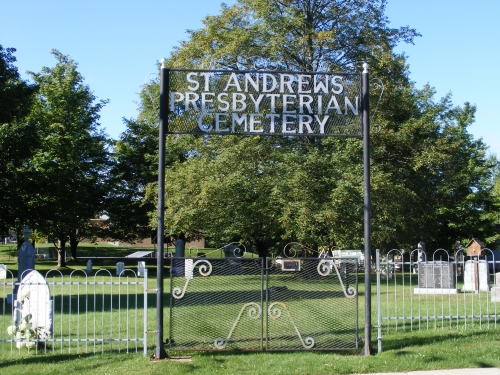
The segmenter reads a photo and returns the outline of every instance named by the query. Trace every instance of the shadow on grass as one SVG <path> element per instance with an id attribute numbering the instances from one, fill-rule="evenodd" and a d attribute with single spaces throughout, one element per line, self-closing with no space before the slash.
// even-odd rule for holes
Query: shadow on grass
<path id="1" fill-rule="evenodd" d="M 464 332 L 450 331 L 436 334 L 435 332 L 424 331 L 400 333 L 399 334 L 395 333 L 388 335 L 388 337 L 383 335 L 382 344 L 383 342 L 383 351 L 403 351 L 397 354 L 405 355 L 404 350 L 408 351 L 410 347 L 422 347 L 443 342 L 452 342 L 462 340 L 475 340 L 482 341 L 481 338 L 492 334 L 499 334 L 495 331 L 482 331 L 480 332 L 476 331 Z"/>
<path id="2" fill-rule="evenodd" d="M 123 349 L 119 352 L 117 349 L 107 350 L 103 353 L 86 353 L 64 354 L 56 354 L 52 352 L 52 347 L 47 346 L 46 353 L 44 353 L 43 349 L 39 349 L 37 353 L 32 349 L 29 353 L 25 348 L 19 352 L 16 350 L 9 354 L 2 355 L 1 368 L 5 371 L 7 371 L 9 366 L 17 366 L 21 363 L 34 365 L 39 364 L 51 364 L 55 362 L 59 362 L 78 359 L 86 359 L 95 357 L 97 355 L 130 355 L 130 353 L 126 353 Z M 142 349 L 136 353 L 138 354 L 142 354 Z M 148 351 L 152 352 L 153 348 Z"/>

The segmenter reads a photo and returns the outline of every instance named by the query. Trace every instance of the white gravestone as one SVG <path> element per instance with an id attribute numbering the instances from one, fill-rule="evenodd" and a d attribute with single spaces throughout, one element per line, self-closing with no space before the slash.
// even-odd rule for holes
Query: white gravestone
<path id="1" fill-rule="evenodd" d="M 7 277 L 7 269 L 6 265 L 2 264 L 0 264 L 0 280 L 5 280 Z"/>
<path id="2" fill-rule="evenodd" d="M 478 289 L 481 291 L 489 291 L 491 287 L 489 281 L 489 270 L 486 261 L 482 260 L 476 261 L 470 260 L 465 263 L 464 276 L 464 285 L 462 289 L 464 291 L 477 291 Z"/>
<path id="3" fill-rule="evenodd" d="M 495 273 L 495 284 L 491 289 L 491 302 L 496 303 L 496 302 L 500 302 L 500 273 Z"/>
<path id="4" fill-rule="evenodd" d="M 21 329 L 28 325 L 32 332 L 30 336 L 26 335 L 18 335 L 17 339 L 26 340 L 44 340 L 50 337 L 52 330 L 53 321 L 52 312 L 52 302 L 50 298 L 50 293 L 48 285 L 43 276 L 38 272 L 34 270 L 25 275 L 21 281 L 15 303 L 14 316 L 14 326 Z"/>
<path id="5" fill-rule="evenodd" d="M 117 262 L 116 265 L 116 275 L 121 275 L 121 274 L 124 270 L 124 263 L 122 262 Z"/>
<path id="6" fill-rule="evenodd" d="M 145 261 L 138 261 L 138 273 L 137 273 L 139 277 L 144 277 L 145 269 Z"/>
<path id="7" fill-rule="evenodd" d="M 185 259 L 185 265 L 184 269 L 185 277 L 186 280 L 192 280 L 194 276 L 193 273 L 193 259 Z"/>

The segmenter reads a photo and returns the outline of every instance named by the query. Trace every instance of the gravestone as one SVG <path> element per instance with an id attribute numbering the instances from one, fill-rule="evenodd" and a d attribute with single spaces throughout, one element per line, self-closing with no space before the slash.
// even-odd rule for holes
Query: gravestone
<path id="1" fill-rule="evenodd" d="M 121 275 L 121 274 L 124 270 L 124 263 L 122 262 L 117 262 L 116 265 L 116 274 L 117 276 Z"/>
<path id="2" fill-rule="evenodd" d="M 28 240 L 30 236 L 30 232 L 27 226 L 24 231 L 24 237 L 25 241 L 22 244 L 18 252 L 18 281 L 21 281 L 23 275 L 26 271 L 35 269 L 35 251 L 32 245 Z"/>
<path id="3" fill-rule="evenodd" d="M 26 226 L 23 232 L 24 234 L 24 241 L 21 246 L 18 252 L 18 283 L 14 286 L 13 293 L 7 296 L 7 303 L 12 304 L 12 301 L 16 300 L 16 296 L 18 292 L 19 284 L 24 275 L 25 275 L 30 271 L 35 269 L 35 251 L 32 245 L 28 240 L 30 236 L 30 229 Z"/>
<path id="4" fill-rule="evenodd" d="M 184 258 L 185 256 L 185 239 L 180 238 L 176 240 L 175 245 L 175 256 L 174 260 L 172 262 L 171 268 L 171 272 L 175 275 L 176 275 L 180 276 L 184 274 L 184 267 L 185 261 L 181 259 L 175 259 L 176 258 Z"/>
<path id="5" fill-rule="evenodd" d="M 138 261 L 138 271 L 137 275 L 140 277 L 144 277 L 145 271 L 145 261 Z"/>
<path id="6" fill-rule="evenodd" d="M 53 330 L 52 302 L 50 298 L 50 293 L 48 285 L 43 276 L 38 272 L 34 270 L 25 274 L 20 283 L 14 307 L 14 325 L 20 327 L 24 324 L 30 324 L 31 330 L 35 331 L 36 336 L 30 339 L 44 340 L 48 338 Z M 27 339 L 21 336 L 16 339 Z"/>
<path id="7" fill-rule="evenodd" d="M 91 275 L 92 273 L 92 267 L 93 265 L 91 260 L 89 259 L 87 262 L 86 267 L 86 271 L 85 271 L 87 275 Z"/>
<path id="8" fill-rule="evenodd" d="M 192 280 L 194 276 L 193 272 L 194 270 L 194 264 L 193 259 L 185 259 L 184 270 L 184 275 L 186 280 Z"/>
<path id="9" fill-rule="evenodd" d="M 244 255 L 243 250 L 236 245 L 231 244 L 223 248 L 225 259 L 224 266 L 222 272 L 224 274 L 241 274 L 243 271 L 240 258 Z"/>
<path id="10" fill-rule="evenodd" d="M 7 277 L 7 269 L 6 265 L 2 264 L 0 264 L 0 280 L 5 280 Z"/>
<path id="11" fill-rule="evenodd" d="M 495 274 L 495 283 L 494 287 L 491 288 L 491 301 L 494 302 L 500 302 L 500 272 L 496 273 Z"/>
<path id="12" fill-rule="evenodd" d="M 418 264 L 418 288 L 414 288 L 414 294 L 456 294 L 460 291 L 456 287 L 456 271 L 454 263 L 442 262 L 423 262 Z"/>
<path id="13" fill-rule="evenodd" d="M 487 263 L 485 260 L 469 260 L 465 263 L 464 276 L 464 282 L 463 291 L 489 291 L 491 287 L 489 280 L 489 271 Z"/>

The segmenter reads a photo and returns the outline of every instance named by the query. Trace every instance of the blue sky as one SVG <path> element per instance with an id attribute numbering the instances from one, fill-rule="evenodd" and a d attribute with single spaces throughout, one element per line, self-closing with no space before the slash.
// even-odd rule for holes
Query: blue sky
<path id="1" fill-rule="evenodd" d="M 156 61 L 169 56 L 171 48 L 186 38 L 185 29 L 200 29 L 202 19 L 207 15 L 217 15 L 220 9 L 220 0 L 0 0 L 0 44 L 4 47 L 16 47 L 17 66 L 24 78 L 27 70 L 39 72 L 43 66 L 53 66 L 56 60 L 49 54 L 52 47 L 69 56 L 79 63 L 79 70 L 97 97 L 111 101 L 101 112 L 101 123 L 111 137 L 116 138 L 125 128 L 122 118 L 136 117 L 138 93 L 149 75 L 156 72 Z M 466 100 L 477 106 L 476 122 L 468 129 L 476 138 L 482 137 L 492 153 L 500 157 L 500 106 L 494 102 L 498 99 L 493 88 L 500 87 L 500 23 L 497 18 L 500 13 L 500 0 L 388 0 L 387 13 L 392 27 L 410 25 L 422 34 L 413 45 L 402 44 L 397 50 L 407 53 L 412 79 L 420 89 L 427 82 L 437 90 L 437 99 L 451 91 L 454 105 L 462 105 Z M 235 0 L 227 0 L 226 4 L 232 4 Z"/>

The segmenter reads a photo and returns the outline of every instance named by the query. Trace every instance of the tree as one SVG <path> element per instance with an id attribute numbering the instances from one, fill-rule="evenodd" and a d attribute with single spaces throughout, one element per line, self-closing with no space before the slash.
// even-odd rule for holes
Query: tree
<path id="1" fill-rule="evenodd" d="M 168 66 L 182 68 L 269 69 L 304 71 L 360 71 L 362 62 L 369 62 L 371 75 L 384 82 L 385 92 L 373 120 L 381 129 L 371 135 L 372 207 L 372 243 L 385 251 L 393 247 L 410 248 L 423 239 L 430 246 L 448 246 L 483 227 L 480 213 L 489 205 L 491 168 L 485 161 L 486 145 L 480 140 L 474 140 L 466 129 L 474 120 L 474 107 L 466 103 L 463 107 L 454 107 L 449 96 L 437 101 L 431 88 L 416 89 L 410 79 L 405 55 L 393 53 L 398 42 L 411 42 L 420 34 L 408 27 L 393 29 L 388 26 L 384 0 L 359 1 L 293 0 L 241 0 L 231 7 L 223 6 L 220 15 L 205 18 L 201 29 L 189 32 L 189 39 L 176 49 L 168 62 Z M 270 250 L 282 241 L 299 240 L 312 247 L 325 244 L 342 247 L 361 247 L 363 240 L 363 188 L 362 143 L 356 139 L 283 138 L 279 140 L 236 138 L 200 137 L 193 145 L 186 162 L 177 164 L 167 172 L 167 234 L 205 230 L 210 234 L 262 244 Z M 376 102 L 378 93 L 373 89 L 372 102 Z"/>
<path id="2" fill-rule="evenodd" d="M 6 233 L 10 227 L 18 231 L 18 238 L 22 238 L 21 232 L 24 225 L 28 223 L 30 214 L 26 204 L 28 195 L 31 191 L 26 165 L 39 143 L 34 123 L 25 121 L 25 117 L 29 112 L 37 86 L 22 80 L 14 64 L 16 60 L 14 55 L 15 49 L 11 48 L 4 49 L 0 44 L 0 187 L 2 194 L 0 198 L 0 210 L 2 214 L 0 220 L 0 231 Z"/>
<path id="3" fill-rule="evenodd" d="M 89 220 L 98 217 L 102 211 L 102 205 L 106 191 L 105 179 L 108 166 L 108 141 L 103 131 L 99 129 L 99 111 L 108 102 L 104 100 L 95 103 L 96 98 L 88 86 L 83 83 L 83 78 L 77 70 L 77 63 L 56 50 L 51 50 L 57 62 L 54 68 L 43 67 L 40 73 L 29 72 L 39 87 L 39 91 L 30 114 L 30 120 L 36 122 L 41 139 L 41 146 L 34 156 L 30 168 L 36 176 L 33 198 L 30 203 L 36 215 L 36 228 L 58 241 L 58 267 L 65 267 L 65 247 L 68 240 L 75 231 L 88 225 Z M 76 252 L 71 255 L 76 258 Z"/>
<path id="4" fill-rule="evenodd" d="M 274 1 L 244 0 L 231 7 L 222 7 L 221 15 L 206 18 L 202 29 L 189 32 L 191 38 L 173 53 L 169 66 L 241 69 L 277 69 L 303 71 L 359 70 L 362 62 L 382 58 L 399 75 L 392 79 L 402 85 L 409 85 L 402 65 L 404 58 L 393 56 L 392 49 L 399 41 L 411 42 L 418 33 L 408 27 L 397 29 L 387 27 L 388 21 L 384 15 L 385 1 Z M 259 208 L 266 207 L 271 211 L 262 222 L 273 223 L 279 235 L 269 235 L 277 243 L 276 238 L 304 241 L 313 247 L 334 241 L 337 245 L 359 244 L 358 238 L 351 238 L 362 226 L 351 220 L 352 215 L 341 215 L 349 222 L 335 227 L 335 237 L 331 229 L 332 202 L 342 203 L 346 193 L 350 198 L 348 212 L 354 212 L 362 217 L 362 170 L 360 141 L 299 139 L 285 139 L 261 160 L 258 170 L 263 174 L 273 170 L 278 178 L 261 178 L 267 185 L 254 183 L 250 185 L 262 187 L 254 193 L 261 199 L 253 198 L 258 204 L 250 206 L 241 220 L 260 217 Z M 337 160 L 329 154 L 340 150 L 341 159 L 359 158 L 359 162 L 347 164 L 355 166 L 353 180 L 348 186 L 342 178 L 346 165 L 341 162 L 334 168 Z M 253 159 L 252 149 L 245 147 L 246 139 L 237 139 L 224 146 L 228 155 L 247 152 L 243 158 Z M 228 209 L 236 206 L 222 204 L 211 209 L 212 216 L 231 217 Z M 180 212 L 194 210 L 193 216 L 201 216 L 200 208 L 189 206 L 182 209 L 173 203 L 172 211 Z M 225 223 L 225 231 L 232 231 L 235 236 L 242 230 L 234 224 Z M 237 170 L 242 163 L 235 164 L 235 159 L 228 158 L 226 169 Z M 220 185 L 211 191 L 223 190 L 224 177 L 218 170 L 213 172 L 219 175 Z M 204 181 L 198 168 L 192 171 L 200 181 Z M 266 204 L 273 196 L 279 204 Z M 355 154 L 346 154 L 345 149 L 356 150 Z M 241 173 L 242 182 L 251 174 Z M 232 200 L 246 200 L 235 194 Z M 264 237 L 268 235 L 265 230 L 257 231 Z M 262 139 L 255 142 L 264 144 L 269 141 Z M 178 172 L 184 176 L 183 165 Z M 332 199 L 337 192 L 339 200 Z"/>
<path id="5" fill-rule="evenodd" d="M 150 221 L 150 213 L 155 211 L 154 199 L 145 199 L 148 192 L 147 187 L 158 182 L 158 103 L 153 98 L 157 97 L 159 93 L 158 81 L 154 80 L 148 84 L 144 86 L 140 93 L 139 114 L 136 119 L 124 119 L 127 128 L 113 144 L 108 184 L 108 192 L 105 203 L 105 212 L 108 217 L 105 224 L 104 236 L 121 241 L 132 242 L 149 237 L 155 231 L 156 223 Z M 167 148 L 166 165 L 170 165 L 177 160 L 184 160 L 190 147 L 188 139 L 183 139 L 177 142 L 170 142 Z"/>

